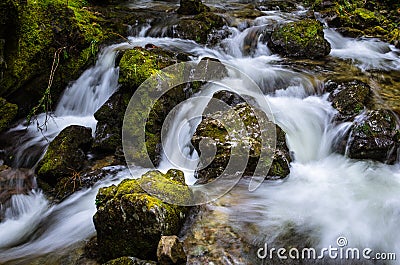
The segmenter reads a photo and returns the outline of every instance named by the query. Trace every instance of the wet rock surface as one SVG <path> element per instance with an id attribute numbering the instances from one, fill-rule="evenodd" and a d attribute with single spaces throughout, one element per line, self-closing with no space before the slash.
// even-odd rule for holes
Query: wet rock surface
<path id="1" fill-rule="evenodd" d="M 183 203 L 191 201 L 191 192 L 182 179 L 183 173 L 175 170 L 171 170 L 164 174 L 158 171 L 150 171 L 137 180 L 127 179 L 123 181 L 118 185 L 100 189 L 97 195 L 96 200 L 97 211 L 93 219 L 97 233 L 98 252 L 104 261 L 123 256 L 132 256 L 144 259 L 157 260 L 157 247 L 162 235 L 173 235 L 178 234 L 185 220 L 188 208 L 186 207 L 169 204 L 156 197 L 151 196 L 141 188 L 146 186 L 146 190 L 165 198 L 173 199 L 177 202 Z"/>
<path id="2" fill-rule="evenodd" d="M 180 239 L 176 236 L 162 236 L 157 249 L 157 255 L 158 261 L 160 265 L 168 265 L 179 264 L 183 265 L 186 264 L 186 260 L 187 258 L 185 252 L 184 253 L 183 243 L 178 240 Z"/>
<path id="3" fill-rule="evenodd" d="M 369 85 L 363 82 L 356 80 L 352 80 L 354 81 L 342 82 L 328 81 L 325 85 L 326 90 L 331 91 L 329 97 L 329 101 L 331 101 L 334 108 L 340 112 L 336 115 L 336 119 L 343 121 L 351 120 L 367 108 L 367 106 L 371 106 L 372 102 L 372 91 Z"/>
<path id="4" fill-rule="evenodd" d="M 330 53 L 330 44 L 324 39 L 323 26 L 319 21 L 311 19 L 306 19 L 300 21 L 287 23 L 277 27 L 272 34 L 268 45 L 271 50 L 281 55 L 296 58 L 306 58 L 315 59 L 324 57 Z"/>
<path id="5" fill-rule="evenodd" d="M 347 154 L 350 158 L 359 159 L 370 159 L 391 164 L 397 161 L 399 144 L 400 144 L 400 133 L 398 125 L 398 117 L 393 112 L 383 109 L 369 111 L 364 115 L 363 115 L 356 120 L 351 130 L 347 145 Z"/>
<path id="6" fill-rule="evenodd" d="M 67 175 L 71 175 L 83 168 L 86 158 L 86 153 L 90 148 L 92 141 L 92 132 L 90 128 L 83 127 L 83 126 L 72 125 L 62 130 L 59 134 L 50 144 L 43 158 L 39 163 L 37 169 L 37 173 L 40 178 L 51 185 L 55 185 L 58 179 Z"/>
<path id="7" fill-rule="evenodd" d="M 290 173 L 289 165 L 291 161 L 288 149 L 286 145 L 285 134 L 280 128 L 268 121 L 267 117 L 257 112 L 246 103 L 239 103 L 244 100 L 238 96 L 229 92 L 222 91 L 213 96 L 218 98 L 233 106 L 230 112 L 221 112 L 205 116 L 199 125 L 192 139 L 192 143 L 198 153 L 204 152 L 206 158 L 212 159 L 212 161 L 201 161 L 203 168 L 197 171 L 195 176 L 199 179 L 198 183 L 205 183 L 221 175 L 225 170 L 228 165 L 233 148 L 240 148 L 245 154 L 248 149 L 248 162 L 244 169 L 244 176 L 252 176 L 256 169 L 257 163 L 268 163 L 268 161 L 263 162 L 259 161 L 261 153 L 269 157 L 263 157 L 269 160 L 272 165 L 266 177 L 272 179 L 285 177 Z M 264 143 L 260 133 L 261 128 L 266 129 L 270 131 L 269 136 L 273 137 L 277 136 L 276 149 L 272 149 L 269 145 L 272 140 L 275 144 L 275 139 L 264 138 Z M 235 121 L 241 123 L 228 132 L 226 123 L 220 121 Z M 236 130 L 245 135 L 235 135 Z M 260 127 L 259 121 L 264 123 L 262 124 L 267 127 Z M 206 152 L 213 152 L 214 156 L 210 154 Z"/>

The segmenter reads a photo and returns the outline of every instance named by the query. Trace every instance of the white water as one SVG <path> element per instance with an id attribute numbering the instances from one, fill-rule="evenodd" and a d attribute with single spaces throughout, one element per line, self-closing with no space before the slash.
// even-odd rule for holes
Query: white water
<path id="1" fill-rule="evenodd" d="M 251 77 L 266 93 L 277 123 L 286 131 L 289 148 L 294 154 L 295 160 L 292 164 L 290 176 L 284 181 L 264 184 L 253 193 L 241 189 L 241 198 L 235 207 L 226 209 L 232 213 L 232 223 L 251 223 L 260 229 L 258 234 L 252 234 L 246 231 L 241 231 L 256 242 L 273 241 L 287 223 L 294 224 L 299 231 L 312 231 L 309 236 L 316 239 L 320 247 L 335 246 L 337 236 L 346 236 L 350 246 L 360 246 L 400 253 L 400 236 L 396 233 L 400 223 L 400 175 L 398 165 L 392 166 L 362 161 L 355 161 L 331 152 L 332 143 L 348 128 L 348 124 L 334 126 L 331 121 L 335 111 L 327 100 L 327 95 L 319 95 L 315 79 L 307 72 L 299 72 L 280 66 L 280 59 L 259 42 L 252 56 L 244 54 L 242 48 L 246 30 L 231 30 L 235 33 L 217 49 L 205 48 L 193 42 L 176 39 L 140 37 L 129 39 L 131 44 L 123 44 L 118 47 L 144 46 L 149 43 L 191 53 L 200 58 L 205 56 L 216 57 L 238 68 Z M 51 206 L 40 192 L 13 197 L 14 210 L 0 225 L 0 262 L 57 251 L 89 237 L 95 233 L 92 220 L 95 209 L 94 200 L 98 187 L 115 183 L 130 175 L 124 171 L 88 190 L 77 192 L 60 204 Z M 114 69 L 115 45 L 104 51 L 95 67 L 87 71 L 64 94 L 56 111 L 55 121 L 48 125 L 49 129 L 44 135 L 49 139 L 53 139 L 61 129 L 71 124 L 78 124 L 94 128 L 96 122 L 92 115 L 117 88 L 118 69 Z M 198 116 L 207 103 L 202 101 L 196 105 L 191 102 L 182 105 L 177 115 L 171 118 L 172 123 L 165 139 L 166 155 L 161 162 L 160 169 L 166 170 L 172 166 L 185 170 L 187 181 L 193 181 L 192 175 L 198 156 L 188 148 L 191 136 L 199 121 Z M 324 32 L 333 49 L 330 56 L 351 60 L 362 69 L 398 70 L 400 66 L 398 51 L 391 46 L 372 40 L 356 40 L 342 37 L 330 29 Z M 19 155 L 23 159 L 25 150 L 37 145 L 46 145 L 44 137 L 30 126 L 26 137 L 33 140 L 22 143 Z M 237 84 L 239 92 L 246 95 L 246 84 L 232 78 L 232 84 Z M 270 15 L 258 20 L 257 27 L 272 20 Z M 133 175 L 137 178 L 145 169 Z M 359 52 L 349 47 L 359 47 Z M 24 124 L 14 129 L 22 129 Z"/>
<path id="2" fill-rule="evenodd" d="M 96 65 L 86 71 L 66 89 L 61 98 L 54 113 L 49 113 L 50 117 L 45 126 L 45 130 L 41 131 L 37 129 L 35 120 L 28 128 L 25 122 L 10 130 L 11 132 L 22 131 L 26 131 L 18 141 L 16 153 L 16 166 L 21 167 L 31 165 L 36 162 L 37 154 L 32 150 L 44 151 L 49 143 L 65 128 L 71 125 L 79 125 L 91 128 L 94 135 L 97 122 L 93 115 L 107 100 L 118 88 L 118 79 L 119 69 L 115 67 L 115 59 L 119 45 L 113 45 L 103 50 L 100 55 Z M 37 123 L 41 125 L 45 124 L 46 114 L 41 114 L 37 116 Z M 26 152 L 30 150 L 33 152 Z"/>

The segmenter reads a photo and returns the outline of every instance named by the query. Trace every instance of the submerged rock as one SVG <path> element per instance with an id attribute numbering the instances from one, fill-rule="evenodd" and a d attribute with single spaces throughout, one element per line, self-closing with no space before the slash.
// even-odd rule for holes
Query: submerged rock
<path id="1" fill-rule="evenodd" d="M 55 185 L 60 178 L 77 173 L 83 166 L 85 162 L 86 154 L 92 143 L 92 130 L 83 126 L 71 125 L 60 132 L 50 144 L 43 158 L 39 163 L 37 169 L 37 173 L 40 178 L 51 185 Z"/>
<path id="2" fill-rule="evenodd" d="M 30 169 L 14 169 L 7 166 L 0 166 L 0 205 L 5 204 L 13 195 L 20 194 L 26 194 L 30 191 L 35 188 L 36 184 L 35 185 L 35 180 L 34 171 Z M 1 206 L 0 208 L 0 221 L 1 219 Z"/>
<path id="3" fill-rule="evenodd" d="M 210 10 L 210 8 L 203 4 L 201 0 L 180 0 L 180 6 L 178 10 L 177 11 L 178 14 L 187 15 L 195 15 L 200 13 L 205 12 Z"/>
<path id="4" fill-rule="evenodd" d="M 360 117 L 355 122 L 352 127 L 349 138 L 347 142 L 347 148 L 346 153 L 350 158 L 359 159 L 369 159 L 386 163 L 391 164 L 397 161 L 399 144 L 400 144 L 400 133 L 397 121 L 399 120 L 394 113 L 388 110 L 382 109 L 378 110 L 369 111 L 364 115 Z"/>
<path id="5" fill-rule="evenodd" d="M 189 207 L 178 206 L 166 203 L 160 199 L 146 193 L 142 187 L 146 187 L 146 191 L 150 191 L 159 197 L 173 200 L 181 204 L 191 201 L 191 192 L 188 186 L 184 184 L 183 173 L 176 170 L 169 170 L 166 174 L 156 171 L 150 171 L 145 174 L 139 179 L 127 179 L 123 181 L 117 186 L 114 185 L 106 188 L 101 188 L 98 193 L 96 199 L 97 211 L 93 218 L 94 223 L 97 233 L 98 251 L 104 261 L 123 256 L 132 256 L 144 259 L 157 260 L 157 246 L 162 236 L 178 234 L 184 222 Z"/>
<path id="6" fill-rule="evenodd" d="M 0 97 L 0 133 L 6 130 L 10 124 L 16 116 L 17 115 L 18 107 L 16 104 L 13 104 L 8 102 L 4 99 Z"/>
<path id="7" fill-rule="evenodd" d="M 319 21 L 311 19 L 307 19 L 299 21 L 286 23 L 280 26 L 275 29 L 272 34 L 268 45 L 272 51 L 283 56 L 298 58 L 307 58 L 314 59 L 324 57 L 330 53 L 330 45 L 324 38 L 323 26 Z"/>
<path id="8" fill-rule="evenodd" d="M 267 121 L 267 118 L 263 112 L 258 111 L 257 115 L 254 113 L 255 109 L 251 108 L 247 103 L 238 103 L 243 100 L 238 96 L 226 91 L 222 91 L 213 96 L 225 101 L 229 104 L 234 105 L 233 112 L 225 113 L 218 113 L 205 116 L 197 128 L 195 133 L 192 139 L 192 143 L 197 152 L 204 155 L 213 161 L 202 161 L 202 166 L 207 166 L 196 172 L 196 176 L 199 180 L 198 183 L 205 183 L 219 176 L 223 173 L 227 166 L 231 156 L 233 148 L 249 149 L 247 165 L 244 172 L 244 176 L 252 176 L 259 162 L 261 152 L 272 156 L 264 159 L 267 159 L 266 163 L 273 161 L 268 173 L 265 177 L 273 179 L 286 177 L 290 173 L 289 165 L 291 161 L 289 151 L 286 145 L 285 134 L 279 127 Z M 259 122 L 267 122 L 267 130 L 271 130 L 272 137 L 277 136 L 276 150 L 269 150 L 269 142 L 262 144 L 261 129 Z M 224 122 L 226 120 L 244 124 L 244 128 L 233 128 L 230 135 Z M 243 135 L 240 136 L 235 134 L 236 131 L 242 131 Z M 267 142 L 276 139 L 266 139 Z M 215 153 L 206 154 L 211 151 Z"/>
<path id="9" fill-rule="evenodd" d="M 186 260 L 187 258 L 183 248 L 183 243 L 179 241 L 178 237 L 174 235 L 175 236 L 163 236 L 160 241 L 158 245 L 157 254 L 158 261 L 160 265 L 174 265 L 172 264 L 182 265 L 186 264 Z"/>

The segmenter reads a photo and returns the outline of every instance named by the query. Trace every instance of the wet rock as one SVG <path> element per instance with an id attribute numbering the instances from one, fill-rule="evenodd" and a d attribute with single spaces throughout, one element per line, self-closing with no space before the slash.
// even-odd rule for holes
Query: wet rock
<path id="1" fill-rule="evenodd" d="M 146 191 L 156 195 L 161 198 L 167 198 L 176 202 L 181 205 L 191 201 L 191 192 L 187 185 L 183 183 L 181 176 L 184 174 L 175 170 L 171 170 L 164 174 L 158 171 L 150 171 L 145 174 L 139 179 L 127 179 L 123 181 L 117 186 L 114 185 L 109 187 L 100 189 L 97 195 L 96 200 L 97 211 L 93 219 L 97 233 L 98 251 L 104 261 L 123 256 L 132 256 L 144 259 L 157 260 L 157 245 L 163 235 L 173 235 L 179 232 L 185 220 L 188 208 L 186 207 L 169 204 L 145 192 L 142 187 L 146 187 Z"/>
<path id="2" fill-rule="evenodd" d="M 371 103 L 372 98 L 372 94 L 371 89 L 369 85 L 363 82 L 356 80 L 341 82 L 328 81 L 325 85 L 326 89 L 330 91 L 329 99 L 332 103 L 332 106 L 339 112 L 336 116 L 336 119 L 342 121 L 347 121 L 352 119 L 366 109 Z"/>
<path id="3" fill-rule="evenodd" d="M 314 59 L 324 57 L 330 53 L 330 44 L 324 39 L 323 26 L 319 21 L 311 19 L 306 19 L 301 21 L 284 24 L 278 27 L 274 30 L 268 43 L 268 45 L 272 51 L 283 56 L 298 58 L 307 58 Z"/>
<path id="4" fill-rule="evenodd" d="M 185 39 L 193 40 L 199 43 L 203 44 L 207 44 L 209 39 L 216 30 L 220 29 L 227 24 L 223 17 L 214 13 L 210 12 L 206 12 L 200 14 L 193 17 L 186 18 L 179 20 L 177 24 L 174 26 L 174 30 L 169 33 L 170 37 L 175 37 Z"/>
<path id="5" fill-rule="evenodd" d="M 62 130 L 59 134 L 50 144 L 43 158 L 39 163 L 37 169 L 38 177 L 53 186 L 58 182 L 56 181 L 62 177 L 73 175 L 81 170 L 85 162 L 86 154 L 92 143 L 92 129 L 81 126 L 73 125 Z"/>
<path id="6" fill-rule="evenodd" d="M 142 260 L 132 257 L 121 257 L 107 262 L 102 265 L 156 265 L 157 263 L 153 261 L 148 261 Z"/>
<path id="7" fill-rule="evenodd" d="M 160 265 L 186 264 L 186 260 L 187 258 L 183 248 L 183 243 L 178 240 L 180 239 L 176 236 L 163 236 L 160 241 L 158 245 L 157 254 L 158 261 Z"/>
<path id="8" fill-rule="evenodd" d="M 203 4 L 201 0 L 180 0 L 180 6 L 178 10 L 177 11 L 178 14 L 187 15 L 196 15 L 210 10 L 210 8 Z"/>
<path id="9" fill-rule="evenodd" d="M 129 102 L 130 98 L 127 94 L 116 93 L 110 97 L 110 98 L 94 115 L 97 121 L 95 136 L 93 144 L 93 148 L 102 152 L 111 153 L 115 153 L 118 147 L 122 147 L 122 138 L 121 133 L 123 121 L 124 116 L 126 108 Z"/>
<path id="10" fill-rule="evenodd" d="M 358 119 L 355 122 L 351 130 L 350 136 L 347 143 L 347 153 L 348 157 L 356 159 L 369 159 L 386 163 L 391 164 L 397 161 L 398 151 L 400 140 L 400 132 L 398 128 L 398 117 L 393 112 L 383 109 L 375 110 L 369 111 Z"/>
<path id="11" fill-rule="evenodd" d="M 13 104 L 8 102 L 4 99 L 0 97 L 0 133 L 6 130 L 10 124 L 16 116 L 17 115 L 18 107 L 16 104 Z"/>
<path id="12" fill-rule="evenodd" d="M 272 161 L 272 165 L 266 177 L 271 179 L 282 178 L 286 177 L 289 173 L 289 165 L 291 161 L 288 149 L 286 145 L 285 135 L 283 131 L 275 125 L 267 121 L 267 118 L 263 112 L 252 108 L 246 103 L 234 104 L 242 101 L 239 96 L 224 91 L 216 94 L 215 98 L 225 99 L 233 104 L 232 112 L 225 113 L 219 112 L 205 116 L 197 128 L 192 140 L 192 144 L 201 157 L 205 157 L 201 164 L 202 168 L 196 172 L 198 183 L 205 183 L 221 175 L 226 168 L 231 157 L 233 148 L 244 148 L 240 150 L 249 150 L 248 157 L 248 161 L 244 171 L 244 176 L 252 176 L 258 163 L 261 162 L 260 157 L 261 152 L 269 156 L 265 162 Z M 260 122 L 264 123 L 266 130 L 270 131 L 273 135 L 267 135 L 262 143 Z M 275 137 L 277 132 L 277 142 L 275 150 L 270 150 L 269 141 L 276 141 L 268 137 Z M 243 128 L 238 127 L 228 128 L 233 124 L 227 125 L 226 121 L 232 121 L 243 124 Z M 245 135 L 235 134 L 236 130 Z M 232 131 L 229 133 L 227 128 Z"/>

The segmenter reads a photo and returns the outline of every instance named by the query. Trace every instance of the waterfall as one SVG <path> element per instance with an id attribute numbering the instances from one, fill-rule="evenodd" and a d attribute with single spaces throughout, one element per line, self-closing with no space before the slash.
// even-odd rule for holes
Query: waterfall
<path id="1" fill-rule="evenodd" d="M 263 183 L 256 191 L 251 192 L 244 185 L 233 191 L 233 196 L 241 196 L 232 206 L 223 206 L 230 215 L 229 222 L 242 228 L 241 233 L 256 244 L 271 243 L 282 234 L 284 227 L 291 226 L 299 233 L 311 238 L 317 246 L 326 247 L 335 243 L 338 236 L 345 236 L 351 246 L 359 246 L 400 253 L 400 236 L 397 232 L 400 222 L 400 165 L 391 166 L 373 162 L 352 160 L 332 151 L 332 145 L 349 129 L 350 123 L 337 125 L 332 121 L 336 112 L 321 89 L 317 70 L 291 68 L 289 64 L 282 64 L 283 59 L 271 53 L 262 39 L 262 29 L 282 20 L 296 20 L 296 14 L 286 18 L 277 10 L 255 20 L 250 27 L 228 29 L 232 34 L 215 47 L 205 47 L 193 41 L 179 39 L 144 37 L 149 26 L 142 27 L 138 37 L 129 37 L 129 42 L 107 47 L 99 55 L 96 65 L 86 71 L 65 90 L 47 126 L 47 130 L 41 132 L 31 125 L 19 140 L 16 152 L 18 166 L 33 165 L 56 135 L 67 126 L 74 124 L 89 127 L 95 131 L 96 122 L 93 115 L 118 88 L 118 68 L 114 67 L 117 50 L 151 43 L 157 46 L 185 52 L 192 55 L 193 60 L 199 60 L 204 57 L 213 57 L 240 70 L 260 86 L 278 125 L 286 132 L 288 146 L 294 157 L 289 177 L 281 181 Z M 28 261 L 47 253 L 60 251 L 95 234 L 92 217 L 96 210 L 94 201 L 97 191 L 100 187 L 118 183 L 122 178 L 139 177 L 147 169 L 139 169 L 131 175 L 126 168 L 111 174 L 91 188 L 77 192 L 61 203 L 52 206 L 40 191 L 33 191 L 29 194 L 13 196 L 5 218 L 0 224 L 0 264 L 17 260 Z M 203 99 L 195 103 L 191 101 L 184 102 L 169 118 L 169 130 L 163 140 L 164 155 L 158 169 L 165 171 L 172 167 L 182 169 L 189 184 L 194 182 L 193 174 L 198 161 L 198 155 L 190 147 L 190 141 L 208 101 Z M 371 39 L 348 39 L 331 29 L 325 29 L 325 36 L 333 48 L 330 56 L 350 61 L 362 70 L 400 70 L 399 50 L 390 45 Z M 230 75 L 225 82 L 236 86 L 241 95 L 252 95 L 247 89 L 248 84 Z M 248 34 L 257 34 L 257 39 L 252 45 L 253 53 L 243 49 Z M 208 97 L 222 88 L 210 85 L 198 95 Z M 10 131 L 15 132 L 26 130 L 26 124 L 22 123 Z M 257 233 L 244 231 L 249 223 Z M 45 113 L 37 117 L 41 124 L 45 118 Z"/>

